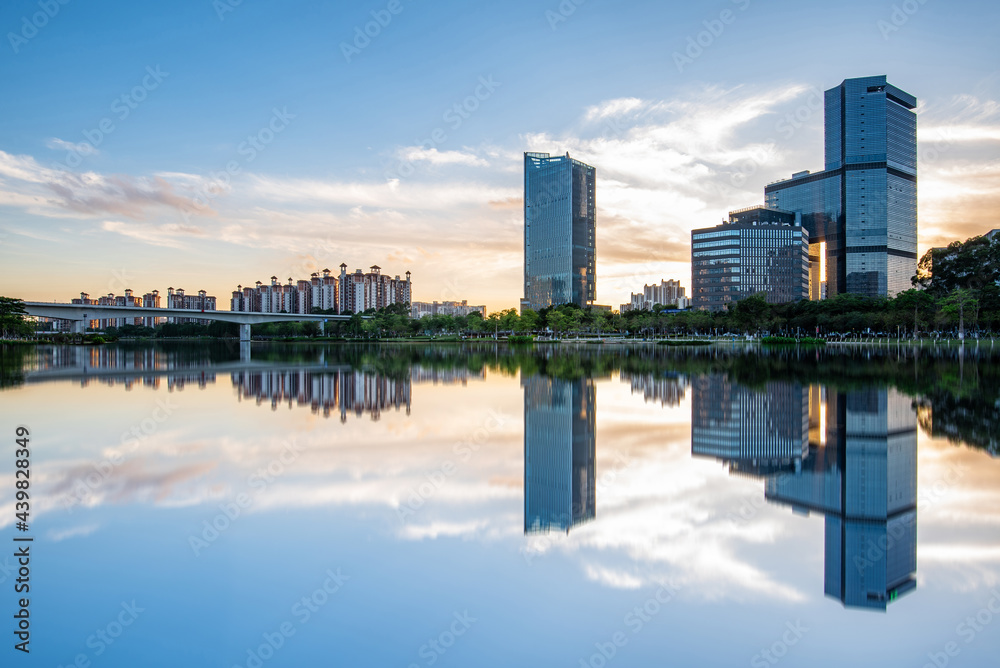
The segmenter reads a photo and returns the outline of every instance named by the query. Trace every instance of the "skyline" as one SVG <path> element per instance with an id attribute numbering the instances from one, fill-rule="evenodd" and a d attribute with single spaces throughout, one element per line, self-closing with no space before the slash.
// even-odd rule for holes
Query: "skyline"
<path id="1" fill-rule="evenodd" d="M 38 2 L 14 2 L 0 10 L 0 74 L 17 95 L 5 96 L 0 122 L 0 292 L 34 301 L 60 300 L 80 290 L 95 294 L 162 289 L 179 281 L 224 296 L 247 275 L 302 276 L 330 265 L 390 266 L 414 272 L 416 301 L 468 300 L 494 310 L 517 307 L 523 280 L 522 152 L 567 153 L 597 169 L 597 304 L 622 304 L 638 286 L 673 278 L 690 287 L 690 230 L 716 225 L 728 211 L 763 203 L 763 186 L 803 169 L 822 170 L 823 125 L 822 92 L 848 78 L 883 74 L 919 99 L 919 256 L 930 248 L 990 231 L 1000 194 L 1000 79 L 989 37 L 1000 9 L 980 2 L 917 4 L 909 15 L 895 4 L 803 8 L 792 3 L 724 2 L 711 9 L 632 3 L 633 11 L 595 0 L 539 6 L 517 1 L 499 8 L 399 1 L 345 8 L 269 3 L 188 3 L 167 8 L 67 3 L 32 33 L 23 21 L 40 11 Z M 759 49 L 756 40 L 765 30 L 781 36 L 778 48 Z M 355 32 L 380 19 L 366 45 Z M 62 174 L 72 144 L 81 163 Z M 815 53 L 819 32 L 826 50 Z"/>

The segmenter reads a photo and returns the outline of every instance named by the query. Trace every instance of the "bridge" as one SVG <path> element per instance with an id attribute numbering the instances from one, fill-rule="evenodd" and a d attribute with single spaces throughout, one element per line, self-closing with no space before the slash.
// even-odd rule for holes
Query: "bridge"
<path id="1" fill-rule="evenodd" d="M 23 305 L 26 313 L 31 316 L 73 321 L 73 332 L 84 334 L 87 321 L 99 319 L 158 318 L 168 317 L 213 320 L 238 323 L 240 327 L 240 341 L 247 341 L 251 340 L 251 325 L 278 322 L 319 322 L 321 334 L 325 332 L 325 323 L 331 321 L 350 321 L 351 315 L 298 314 L 243 312 L 169 308 L 151 308 L 102 305 L 37 302 L 24 301 Z M 372 316 L 361 316 L 367 318 Z"/>

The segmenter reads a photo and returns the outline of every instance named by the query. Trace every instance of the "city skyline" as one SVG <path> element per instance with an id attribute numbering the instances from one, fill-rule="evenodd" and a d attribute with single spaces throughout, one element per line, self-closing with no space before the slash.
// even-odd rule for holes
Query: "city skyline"
<path id="1" fill-rule="evenodd" d="M 918 98 L 919 253 L 989 231 L 998 197 L 996 143 L 1000 138 L 1000 82 L 988 34 L 999 9 L 984 3 L 920 4 L 914 13 L 894 15 L 893 7 L 858 3 L 797 13 L 789 2 L 764 7 L 746 0 L 732 3 L 725 23 L 716 9 L 639 4 L 633 13 L 593 0 L 570 10 L 517 3 L 500 8 L 408 5 L 366 41 L 356 36 L 385 5 L 290 12 L 276 5 L 192 3 L 172 8 L 62 6 L 41 28 L 27 29 L 38 3 L 15 1 L 0 11 L 5 41 L 0 70 L 14 91 L 0 117 L 1 292 L 34 300 L 59 299 L 69 285 L 87 284 L 95 295 L 169 284 L 176 276 L 223 296 L 250 270 L 299 277 L 343 260 L 352 266 L 406 266 L 420 279 L 414 301 L 469 300 L 492 311 L 517 306 L 522 281 L 521 156 L 525 150 L 571 155 L 599 169 L 597 303 L 626 303 L 635 286 L 670 278 L 690 286 L 690 230 L 715 225 L 732 207 L 759 201 L 763 186 L 803 169 L 823 169 L 823 90 L 852 77 L 881 74 Z M 852 48 L 804 59 L 788 59 L 787 52 L 811 52 L 819 29 L 825 41 L 850 43 Z M 753 50 L 750 41 L 764 29 L 782 32 L 786 47 L 781 53 Z M 606 41 L 599 50 L 565 49 L 597 35 Z M 484 34 L 497 39 L 447 41 L 445 34 Z M 415 49 L 433 68 L 406 63 Z M 250 48 L 266 35 L 274 51 Z"/>

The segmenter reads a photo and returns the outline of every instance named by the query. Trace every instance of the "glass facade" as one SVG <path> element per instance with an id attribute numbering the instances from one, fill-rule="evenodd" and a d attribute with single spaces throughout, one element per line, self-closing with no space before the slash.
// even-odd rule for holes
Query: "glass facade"
<path id="1" fill-rule="evenodd" d="M 887 83 L 885 75 L 847 80 L 825 93 L 825 171 L 815 174 L 802 173 L 788 180 L 770 184 L 765 189 L 765 204 L 799 213 L 813 243 L 826 242 L 828 296 L 846 292 L 875 297 L 892 296 L 911 287 L 910 280 L 917 268 L 917 159 L 915 97 Z M 810 289 L 810 295 L 815 299 L 819 291 Z"/>
<path id="2" fill-rule="evenodd" d="M 569 381 L 551 377 L 533 376 L 523 380 L 524 399 L 524 533 L 542 533 L 554 530 L 567 532 L 573 527 L 596 517 L 596 425 L 595 421 L 596 391 L 591 378 Z"/>
<path id="3" fill-rule="evenodd" d="M 754 207 L 729 213 L 729 221 L 717 227 L 692 230 L 692 305 L 697 309 L 722 310 L 730 303 L 757 293 L 764 293 L 769 303 L 790 302 L 808 298 L 809 280 L 809 232 L 799 225 L 797 214 L 766 207 Z"/>
<path id="4" fill-rule="evenodd" d="M 524 299 L 521 306 L 537 310 L 552 305 L 571 303 L 584 307 L 594 304 L 596 290 L 596 169 L 566 156 L 551 157 L 546 153 L 524 153 Z"/>
<path id="5" fill-rule="evenodd" d="M 892 389 L 872 387 L 864 390 L 829 394 L 826 403 L 826 441 L 812 453 L 799 472 L 770 477 L 765 483 L 767 500 L 789 505 L 801 512 L 819 512 L 825 514 L 825 593 L 842 601 L 845 606 L 885 610 L 889 602 L 915 588 L 917 514 L 917 425 L 910 399 Z"/>

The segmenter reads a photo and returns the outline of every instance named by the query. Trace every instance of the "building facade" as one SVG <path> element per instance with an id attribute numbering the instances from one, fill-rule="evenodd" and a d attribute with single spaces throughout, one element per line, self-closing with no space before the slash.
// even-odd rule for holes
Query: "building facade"
<path id="1" fill-rule="evenodd" d="M 478 312 L 484 319 L 486 315 L 486 309 L 485 305 L 469 305 L 466 299 L 460 302 L 456 301 L 430 302 L 412 302 L 410 309 L 411 318 L 418 319 L 426 316 L 435 315 L 449 315 L 455 317 L 467 316 L 471 313 Z"/>
<path id="2" fill-rule="evenodd" d="M 798 214 L 765 206 L 758 206 L 731 212 L 728 221 L 712 228 L 692 230 L 692 306 L 697 309 L 717 311 L 726 309 L 729 304 L 754 294 L 763 293 L 769 303 L 780 303 L 807 299 L 809 284 L 809 233 L 799 222 Z"/>
<path id="3" fill-rule="evenodd" d="M 568 532 L 573 527 L 596 517 L 596 391 L 593 378 L 571 381 L 536 375 L 523 379 L 524 397 L 524 534 L 545 533 L 553 530 Z"/>
<path id="4" fill-rule="evenodd" d="M 621 305 L 620 309 L 622 313 L 633 310 L 652 310 L 655 305 L 668 306 L 673 306 L 679 309 L 688 308 L 689 302 L 685 293 L 685 288 L 681 286 L 679 280 L 661 280 L 661 284 L 644 285 L 642 293 L 631 293 L 630 303 Z"/>
<path id="5" fill-rule="evenodd" d="M 521 302 L 521 309 L 530 308 L 536 310 L 553 305 L 572 303 L 584 308 L 593 304 L 596 292 L 596 169 L 572 158 L 568 155 L 552 157 L 547 153 L 525 152 L 524 157 L 524 297 Z"/>
<path id="6" fill-rule="evenodd" d="M 828 296 L 847 293 L 878 297 L 892 296 L 911 287 L 910 279 L 917 271 L 917 151 L 915 97 L 887 83 L 885 75 L 847 80 L 825 93 L 825 170 L 819 173 L 799 172 L 788 179 L 765 186 L 765 204 L 798 213 L 811 238 L 811 298 L 819 299 L 822 281 L 826 281 Z M 826 277 L 820 277 L 821 244 L 825 244 Z"/>
<path id="7" fill-rule="evenodd" d="M 380 309 L 395 304 L 409 304 L 411 300 L 411 272 L 406 272 L 405 277 L 382 275 L 380 266 L 372 266 L 367 274 L 358 269 L 352 274 L 347 274 L 347 264 L 340 264 L 340 276 L 333 275 L 330 269 L 312 273 L 310 279 L 294 281 L 290 276 L 285 284 L 280 284 L 276 275 L 270 278 L 270 285 L 259 281 L 252 287 L 237 286 L 231 297 L 231 311 L 247 312 L 307 314 L 319 310 L 332 310 L 338 313 L 349 313 L 362 312 L 369 309 Z"/>

